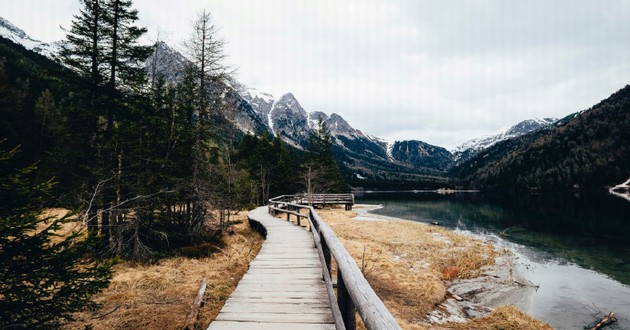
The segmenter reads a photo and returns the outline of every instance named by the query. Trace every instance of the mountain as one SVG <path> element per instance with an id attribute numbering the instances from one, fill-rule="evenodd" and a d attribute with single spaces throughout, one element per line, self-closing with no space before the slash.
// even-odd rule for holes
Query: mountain
<path id="1" fill-rule="evenodd" d="M 523 121 L 511 127 L 506 130 L 502 130 L 495 134 L 476 139 L 470 140 L 457 147 L 452 151 L 453 155 L 453 164 L 456 165 L 463 163 L 472 158 L 480 152 L 494 145 L 499 142 L 514 138 L 537 130 L 548 126 L 557 121 L 557 118 L 544 118 L 540 119 L 532 119 Z"/>
<path id="2" fill-rule="evenodd" d="M 257 135 L 261 135 L 265 133 L 270 134 L 267 124 L 261 120 L 248 101 L 243 98 L 237 89 L 241 86 L 236 82 L 229 81 L 227 82 L 217 81 L 211 88 L 211 92 L 222 96 L 223 100 L 223 112 L 219 117 L 215 116 L 215 121 L 220 122 L 225 119 L 230 123 L 231 128 L 235 128 L 240 132 L 236 132 L 232 129 L 223 132 L 229 137 L 239 138 L 243 133 Z M 179 52 L 163 42 L 157 42 L 153 48 L 153 52 L 147 59 L 144 64 L 145 70 L 149 80 L 160 78 L 171 84 L 181 81 L 184 77 L 186 69 L 190 62 L 186 57 Z"/>
<path id="3" fill-rule="evenodd" d="M 24 46 L 26 49 L 31 50 L 52 59 L 56 59 L 56 55 L 60 48 L 60 42 L 46 43 L 34 39 L 28 35 L 22 30 L 17 27 L 4 18 L 0 17 L 0 36 L 10 40 L 15 43 Z"/>
<path id="4" fill-rule="evenodd" d="M 271 119 L 269 115 L 273 107 L 275 101 L 273 96 L 267 93 L 261 92 L 255 89 L 242 87 L 239 92 L 244 99 L 249 103 L 252 108 L 258 115 L 266 124 L 271 131 Z"/>
<path id="5" fill-rule="evenodd" d="M 310 132 L 321 119 L 328 127 L 334 142 L 334 150 L 346 182 L 352 186 L 370 189 L 410 189 L 435 188 L 450 184 L 452 177 L 465 186 L 484 188 L 512 186 L 517 187 L 552 187 L 585 186 L 618 182 L 629 172 L 623 160 L 627 160 L 627 128 L 623 110 L 626 106 L 627 87 L 589 110 L 571 115 L 554 123 L 555 119 L 549 118 L 527 120 L 496 134 L 467 142 L 450 152 L 443 148 L 414 140 L 389 143 L 354 128 L 338 114 L 327 115 L 321 112 L 307 112 L 292 93 L 286 93 L 278 99 L 269 94 L 246 88 L 235 81 L 224 81 L 211 85 L 211 92 L 222 95 L 222 110 L 213 114 L 220 136 L 231 141 L 237 141 L 245 134 L 277 136 L 298 150 L 305 150 Z M 153 55 L 146 61 L 145 66 L 150 79 L 159 76 L 172 84 L 183 79 L 188 60 L 184 56 L 164 43 L 157 43 Z M 56 46 L 38 41 L 0 17 L 0 36 L 29 50 L 54 58 Z M 37 54 L 27 55 L 38 61 Z"/>
<path id="6" fill-rule="evenodd" d="M 450 170 L 451 176 L 458 178 L 463 186 L 482 188 L 534 188 L 541 189 L 594 188 L 613 185 L 626 180 L 630 171 L 630 95 L 629 85 L 587 110 L 572 114 L 549 126 L 519 137 L 499 142 Z"/>
<path id="7" fill-rule="evenodd" d="M 189 62 L 188 59 L 179 52 L 169 46 L 164 42 L 159 42 L 155 43 L 153 52 L 146 60 L 144 64 L 149 79 L 160 77 L 171 84 L 179 81 L 183 78 L 186 66 Z"/>
<path id="8" fill-rule="evenodd" d="M 442 147 L 434 146 L 424 142 L 415 140 L 410 140 L 406 141 L 397 141 L 390 147 L 389 152 L 392 158 L 400 163 L 407 164 L 420 168 L 426 168 L 439 170 L 449 168 L 453 162 L 453 156 L 449 151 Z"/>
<path id="9" fill-rule="evenodd" d="M 279 100 L 275 101 L 268 115 L 270 122 L 270 128 L 273 134 L 292 146 L 298 149 L 305 149 L 308 143 L 308 138 L 310 133 L 310 129 L 308 121 L 308 114 L 299 103 L 293 94 L 289 93 L 283 95 Z"/>
<path id="10" fill-rule="evenodd" d="M 341 116 L 335 113 L 329 115 L 319 111 L 307 112 L 292 93 L 288 93 L 276 100 L 272 95 L 243 87 L 240 92 L 244 99 L 248 101 L 254 111 L 267 125 L 272 134 L 292 146 L 300 150 L 305 150 L 310 131 L 317 127 L 318 121 L 322 121 L 327 128 L 333 140 L 334 151 L 346 183 L 354 187 L 364 187 L 370 189 L 417 189 L 425 187 L 442 187 L 447 181 L 443 176 L 452 156 L 446 149 L 429 145 L 420 141 L 405 141 L 393 143 L 394 148 L 387 142 L 354 128 Z M 408 153 L 402 152 L 402 147 L 412 143 L 416 151 Z M 388 151 L 401 150 L 393 155 Z M 433 155 L 434 151 L 440 155 Z"/>

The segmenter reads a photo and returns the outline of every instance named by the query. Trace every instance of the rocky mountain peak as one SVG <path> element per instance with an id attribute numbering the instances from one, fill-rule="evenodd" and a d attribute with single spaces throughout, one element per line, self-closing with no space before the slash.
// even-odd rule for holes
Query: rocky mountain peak
<path id="1" fill-rule="evenodd" d="M 0 35 L 7 37 L 12 36 L 14 36 L 20 39 L 28 39 L 36 42 L 40 42 L 41 41 L 34 40 L 23 31 L 4 18 L 0 17 L 0 28 L 6 30 L 0 32 Z"/>
<path id="2" fill-rule="evenodd" d="M 54 60 L 56 59 L 56 55 L 59 51 L 62 42 L 46 43 L 33 38 L 4 18 L 0 17 L 0 36 L 10 40 L 13 42 L 21 45 L 28 49 L 40 54 L 48 57 Z"/>
<path id="3" fill-rule="evenodd" d="M 490 147 L 499 142 L 514 138 L 537 130 L 549 126 L 558 120 L 555 118 L 536 118 L 522 121 L 511 127 L 500 131 L 495 134 L 486 136 L 484 137 L 470 140 L 452 150 L 456 164 L 460 164 L 473 157 L 480 152 Z"/>
<path id="4" fill-rule="evenodd" d="M 327 124 L 332 133 L 333 132 L 348 132 L 352 131 L 353 132 L 357 130 L 352 127 L 351 127 L 345 119 L 339 115 L 335 113 L 334 113 L 330 115 L 330 116 Z"/>
<path id="5" fill-rule="evenodd" d="M 150 79 L 158 75 L 165 79 L 168 83 L 174 83 L 180 80 L 184 72 L 184 68 L 189 62 L 187 58 L 164 42 L 159 42 L 155 43 L 153 52 L 146 60 L 144 64 L 146 71 Z"/>
<path id="6" fill-rule="evenodd" d="M 292 93 L 286 93 L 278 100 L 274 102 L 268 116 L 271 130 L 275 136 L 279 137 L 289 144 L 297 148 L 302 149 L 306 148 L 309 133 L 310 131 L 307 112 L 302 107 Z"/>
<path id="7" fill-rule="evenodd" d="M 325 123 L 329 118 L 327 114 L 323 112 L 319 111 L 313 111 L 308 114 L 309 120 L 309 128 L 312 129 L 318 128 L 317 127 L 320 120 Z"/>
<path id="8" fill-rule="evenodd" d="M 508 129 L 505 133 L 505 136 L 517 136 L 528 133 L 530 132 L 549 125 L 557 121 L 557 118 L 538 118 L 532 119 L 522 121 Z"/>

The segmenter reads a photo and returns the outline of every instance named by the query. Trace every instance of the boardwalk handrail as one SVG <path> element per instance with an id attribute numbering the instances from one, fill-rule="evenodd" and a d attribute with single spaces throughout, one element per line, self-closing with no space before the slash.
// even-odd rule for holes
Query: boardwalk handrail
<path id="1" fill-rule="evenodd" d="M 279 212 L 286 213 L 288 221 L 291 214 L 296 215 L 299 223 L 301 218 L 309 218 L 310 228 L 319 254 L 323 269 L 323 276 L 327 289 L 329 298 L 333 307 L 333 314 L 337 329 L 345 329 L 352 330 L 356 329 L 355 310 L 359 312 L 361 318 L 367 329 L 371 330 L 382 329 L 400 329 L 399 325 L 369 284 L 365 278 L 354 260 L 336 236 L 333 231 L 321 218 L 312 206 L 301 204 L 303 195 L 282 195 L 269 200 L 269 211 L 275 214 Z M 331 256 L 335 260 L 337 267 L 337 294 L 335 298 L 331 277 Z M 341 201 L 335 202 L 333 196 L 327 200 L 324 196 L 321 200 L 326 204 L 345 204 Z M 299 213 L 299 209 L 308 209 L 308 216 Z M 346 195 L 344 201 L 348 201 Z M 354 203 L 354 195 L 351 202 Z"/>

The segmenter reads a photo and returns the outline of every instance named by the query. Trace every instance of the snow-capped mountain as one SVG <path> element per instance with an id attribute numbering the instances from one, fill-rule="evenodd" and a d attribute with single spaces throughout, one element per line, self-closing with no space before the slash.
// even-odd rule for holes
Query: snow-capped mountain
<path id="1" fill-rule="evenodd" d="M 270 130 L 272 130 L 272 124 L 270 116 L 269 116 L 272 109 L 275 101 L 274 97 L 270 94 L 259 91 L 253 88 L 244 88 L 244 86 L 240 92 L 239 90 L 240 95 L 249 103 L 254 111 L 260 116 L 262 120 L 266 123 Z"/>
<path id="2" fill-rule="evenodd" d="M 244 99 L 248 101 L 254 111 L 268 127 L 274 136 L 278 137 L 288 144 L 302 150 L 306 148 L 308 137 L 311 131 L 317 128 L 319 120 L 325 125 L 333 140 L 333 145 L 335 153 L 347 180 L 352 184 L 360 185 L 370 180 L 376 181 L 388 178 L 405 176 L 413 180 L 424 174 L 433 174 L 445 170 L 452 162 L 452 156 L 446 149 L 430 145 L 420 141 L 398 141 L 394 143 L 389 143 L 379 138 L 372 136 L 352 127 L 343 117 L 335 113 L 329 115 L 320 111 L 307 112 L 299 103 L 293 94 L 288 93 L 277 99 L 270 94 L 261 92 L 254 89 L 241 87 L 240 92 Z"/>
<path id="3" fill-rule="evenodd" d="M 20 29 L 4 18 L 0 17 L 0 36 L 10 40 L 15 43 L 20 44 L 26 48 L 33 51 L 48 57 L 52 59 L 56 59 L 56 55 L 60 48 L 60 42 L 46 43 L 35 39 L 26 34 L 23 30 Z"/>
<path id="4" fill-rule="evenodd" d="M 480 138 L 470 140 L 455 148 L 452 152 L 455 164 L 463 163 L 481 151 L 486 149 L 501 141 L 514 138 L 537 130 L 549 126 L 558 120 L 555 118 L 539 118 L 533 119 L 525 120 L 507 129 L 504 129 L 494 134 Z"/>
<path id="5" fill-rule="evenodd" d="M 310 131 L 308 123 L 308 114 L 302 107 L 293 94 L 288 93 L 283 95 L 277 100 L 273 104 L 268 116 L 270 129 L 276 137 L 278 137 L 290 145 L 299 149 L 305 149 Z"/>

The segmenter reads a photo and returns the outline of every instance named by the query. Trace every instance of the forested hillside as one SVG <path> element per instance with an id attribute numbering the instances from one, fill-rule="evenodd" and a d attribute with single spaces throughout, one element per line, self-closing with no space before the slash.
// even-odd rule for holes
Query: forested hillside
<path id="1" fill-rule="evenodd" d="M 268 138 L 261 123 L 246 123 L 254 111 L 230 86 L 230 69 L 223 64 L 223 44 L 208 13 L 199 13 L 187 41 L 188 61 L 181 61 L 177 79 L 145 65 L 150 55 L 154 61 L 164 45 L 159 42 L 152 46 L 141 45 L 137 40 L 148 31 L 135 25 L 139 15 L 130 1 L 81 1 L 83 8 L 74 18 L 55 61 L 0 36 L 0 198 L 9 206 L 0 212 L 0 272 L 17 282 L 0 281 L 1 300 L 0 328 L 23 322 L 35 328 L 51 326 L 74 311 L 89 306 L 88 297 L 108 284 L 110 258 L 144 262 L 175 254 L 182 248 L 215 242 L 229 226 L 234 211 L 265 203 L 270 196 L 305 191 L 346 191 L 333 153 L 331 139 L 326 127 L 305 134 L 309 139 L 300 153 L 277 138 Z M 81 224 L 79 231 L 57 244 L 48 243 L 62 224 L 70 221 Z M 73 217 L 57 219 L 40 216 L 46 207 L 59 207 L 72 210 Z M 63 278 L 67 283 L 40 290 L 35 282 Z M 25 261 L 17 264 L 13 258 Z"/>
<path id="2" fill-rule="evenodd" d="M 524 189 L 528 188 L 549 189 L 582 188 L 599 188 L 625 181 L 630 174 L 630 97 L 630 86 L 626 86 L 588 110 L 568 116 L 550 127 L 519 138 L 501 142 L 486 150 L 451 171 L 451 175 L 460 179 L 462 185 L 479 188 L 503 188 Z"/>

